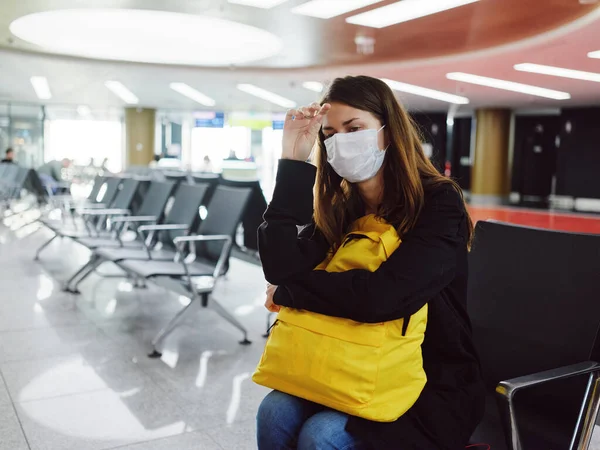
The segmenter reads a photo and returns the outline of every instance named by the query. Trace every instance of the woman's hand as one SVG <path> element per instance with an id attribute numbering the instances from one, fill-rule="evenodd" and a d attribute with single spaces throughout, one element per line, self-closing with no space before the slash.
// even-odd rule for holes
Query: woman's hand
<path id="1" fill-rule="evenodd" d="M 270 284 L 267 284 L 267 288 L 266 292 L 267 298 L 265 304 L 266 309 L 271 312 L 275 313 L 279 312 L 281 307 L 275 304 L 273 300 L 274 295 L 277 288 L 278 287 Z"/>
<path id="2" fill-rule="evenodd" d="M 307 161 L 311 153 L 317 139 L 324 117 L 332 106 L 326 102 L 323 106 L 317 103 L 312 103 L 310 106 L 293 109 L 288 111 L 285 119 L 284 126 L 282 148 L 282 158 L 303 161 Z"/>

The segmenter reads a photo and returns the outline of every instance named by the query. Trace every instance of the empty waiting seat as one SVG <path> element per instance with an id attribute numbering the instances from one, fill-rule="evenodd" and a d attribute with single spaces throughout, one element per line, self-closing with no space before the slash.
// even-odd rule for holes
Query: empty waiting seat
<path id="1" fill-rule="evenodd" d="M 573 435 L 582 436 L 584 425 L 593 430 L 594 414 L 587 414 L 588 423 L 583 420 L 590 404 L 590 397 L 583 398 L 589 383 L 595 384 L 595 390 L 588 391 L 599 399 L 600 349 L 598 334 L 600 326 L 600 304 L 598 290 L 600 275 L 600 236 L 575 234 L 528 228 L 493 222 L 478 222 L 469 262 L 468 307 L 473 326 L 474 340 L 480 355 L 484 378 L 490 392 L 484 420 L 472 438 L 472 442 L 488 442 L 494 450 L 540 449 L 569 449 Z M 520 391 L 512 398 L 513 389 Z"/>
<path id="2" fill-rule="evenodd" d="M 176 251 L 173 239 L 178 236 L 185 235 L 196 228 L 200 220 L 199 210 L 207 190 L 207 185 L 198 185 L 180 184 L 175 192 L 174 200 L 165 218 L 164 223 L 158 224 L 152 221 L 150 225 L 143 225 L 137 228 L 142 247 L 137 248 L 114 246 L 101 246 L 95 249 L 87 264 L 68 280 L 64 288 L 66 291 L 77 293 L 77 288 L 80 283 L 99 266 L 105 262 L 117 262 L 125 259 L 154 260 L 170 260 L 174 258 Z M 174 182 L 168 182 L 172 190 Z"/>

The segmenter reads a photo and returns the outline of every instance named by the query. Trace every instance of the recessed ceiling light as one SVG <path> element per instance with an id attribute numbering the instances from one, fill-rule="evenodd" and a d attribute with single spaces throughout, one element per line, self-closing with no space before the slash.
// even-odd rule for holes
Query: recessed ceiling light
<path id="1" fill-rule="evenodd" d="M 600 59 L 600 50 L 596 51 L 595 51 L 588 53 L 588 57 L 591 58 Z"/>
<path id="2" fill-rule="evenodd" d="M 170 88 L 175 91 L 193 100 L 202 105 L 211 107 L 216 105 L 215 100 L 209 97 L 184 83 L 174 82 L 176 83 L 170 83 Z"/>
<path id="3" fill-rule="evenodd" d="M 240 90 L 254 96 L 270 102 L 279 106 L 286 108 L 294 108 L 297 104 L 293 101 L 261 88 L 250 84 L 238 84 L 237 87 Z"/>
<path id="4" fill-rule="evenodd" d="M 537 96 L 557 100 L 566 100 L 572 98 L 569 93 L 533 86 L 504 80 L 485 77 L 464 73 L 457 72 L 453 73 L 449 73 L 445 76 L 449 79 L 483 86 Z"/>
<path id="5" fill-rule="evenodd" d="M 388 79 L 381 79 L 392 89 L 398 91 L 434 99 L 454 104 L 468 104 L 469 100 L 468 98 L 447 93 L 431 89 L 413 85 Z"/>
<path id="6" fill-rule="evenodd" d="M 138 104 L 140 99 L 134 94 L 121 83 L 117 81 L 106 81 L 105 86 L 126 103 L 129 104 Z"/>
<path id="7" fill-rule="evenodd" d="M 47 100 L 52 98 L 52 96 L 49 85 L 48 81 L 45 77 L 41 76 L 31 76 L 30 81 L 38 98 L 42 100 Z"/>
<path id="8" fill-rule="evenodd" d="M 302 85 L 304 88 L 315 92 L 320 93 L 323 91 L 324 87 L 323 83 L 314 81 L 306 81 L 308 82 L 303 82 Z"/>
<path id="9" fill-rule="evenodd" d="M 514 68 L 519 71 L 541 74 L 580 80 L 600 82 L 600 73 L 595 73 L 557 67 L 528 63 L 514 65 Z"/>
<path id="10" fill-rule="evenodd" d="M 354 24 L 376 28 L 382 28 L 444 11 L 476 2 L 480 0 L 404 0 L 360 14 L 347 18 L 346 22 Z"/>
<path id="11" fill-rule="evenodd" d="M 228 0 L 229 3 L 242 5 L 249 6 L 266 9 L 269 9 L 279 5 L 287 1 L 288 0 Z"/>
<path id="12" fill-rule="evenodd" d="M 164 64 L 215 66 L 228 66 L 234 64 L 244 64 L 273 56 L 281 51 L 283 44 L 277 36 L 262 29 L 243 24 L 214 17 L 170 12 L 135 9 L 61 9 L 35 13 L 21 17 L 11 23 L 10 30 L 17 37 L 51 52 L 98 59 Z"/>
<path id="13" fill-rule="evenodd" d="M 79 115 L 83 117 L 87 117 L 91 116 L 91 110 L 89 106 L 85 105 L 81 105 L 77 107 L 77 111 Z"/>
<path id="14" fill-rule="evenodd" d="M 324 19 L 328 19 L 337 16 L 383 1 L 381 0 L 346 0 L 342 1 L 338 0 L 313 0 L 300 5 L 292 9 L 293 13 Z"/>

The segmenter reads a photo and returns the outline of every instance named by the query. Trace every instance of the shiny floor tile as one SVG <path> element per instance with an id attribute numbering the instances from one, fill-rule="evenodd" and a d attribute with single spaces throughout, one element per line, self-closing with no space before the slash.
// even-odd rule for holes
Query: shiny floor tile
<path id="1" fill-rule="evenodd" d="M 78 310 L 71 300 L 67 304 L 59 305 L 49 302 L 35 302 L 31 304 L 24 302 L 17 305 L 7 304 L 7 303 L 0 305 L 0 332 L 5 331 L 15 331 L 26 330 L 34 328 L 44 328 L 68 326 L 89 323 L 89 321 L 82 312 Z"/>
<path id="2" fill-rule="evenodd" d="M 9 404 L 11 404 L 12 401 L 9 395 L 8 389 L 6 386 L 6 384 L 1 372 L 0 373 L 0 405 Z"/>
<path id="3" fill-rule="evenodd" d="M 105 361 L 91 361 L 80 355 L 68 357 L 48 358 L 2 364 L 2 372 L 13 401 L 23 402 L 101 390 L 109 389 L 117 393 L 128 392 L 134 389 L 141 388 L 150 383 L 150 378 L 137 366 L 118 354 Z"/>
<path id="4" fill-rule="evenodd" d="M 15 404 L 32 450 L 99 450 L 181 434 L 187 431 L 185 416 L 175 403 L 156 387 L 147 385 L 118 393 L 111 389 L 25 402 Z"/>
<path id="5" fill-rule="evenodd" d="M 256 423 L 253 419 L 233 427 L 231 426 L 220 427 L 207 432 L 223 449 L 232 450 L 254 450 L 257 448 L 256 439 Z"/>
<path id="6" fill-rule="evenodd" d="M 12 404 L 6 403 L 0 403 L 0 449 L 5 450 L 27 450 L 29 448 L 13 406 Z"/>
<path id="7" fill-rule="evenodd" d="M 0 363 L 58 356 L 83 353 L 91 357 L 95 355 L 100 357 L 108 350 L 112 350 L 111 347 L 117 347 L 101 331 L 90 325 L 77 325 L 73 326 L 47 328 L 19 331 L 10 331 L 0 332 Z"/>
<path id="8" fill-rule="evenodd" d="M 190 432 L 181 435 L 150 441 L 140 443 L 116 448 L 115 450 L 199 450 L 223 450 L 227 447 L 222 447 L 215 442 L 208 434 L 197 432 Z"/>

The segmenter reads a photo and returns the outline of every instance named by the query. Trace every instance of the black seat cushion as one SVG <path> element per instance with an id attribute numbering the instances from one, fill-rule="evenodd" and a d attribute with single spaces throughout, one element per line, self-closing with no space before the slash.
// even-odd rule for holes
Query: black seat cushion
<path id="1" fill-rule="evenodd" d="M 516 404 L 519 433 L 524 450 L 568 450 L 575 424 L 566 423 L 559 418 L 545 416 L 539 409 L 538 405 L 531 404 L 526 400 Z M 486 401 L 486 408 L 484 418 L 470 440 L 471 444 L 484 443 L 490 445 L 492 450 L 508 450 L 503 429 L 501 424 L 498 407 L 493 394 L 489 394 Z"/>

